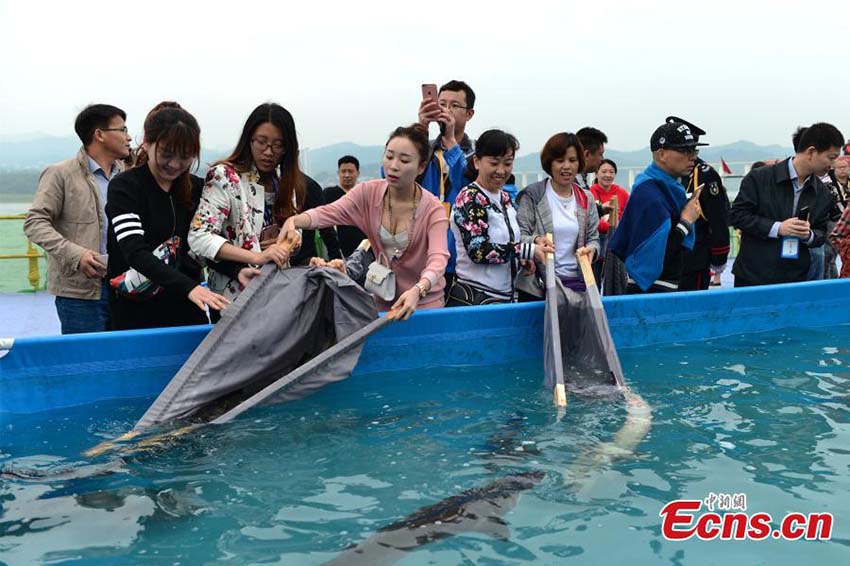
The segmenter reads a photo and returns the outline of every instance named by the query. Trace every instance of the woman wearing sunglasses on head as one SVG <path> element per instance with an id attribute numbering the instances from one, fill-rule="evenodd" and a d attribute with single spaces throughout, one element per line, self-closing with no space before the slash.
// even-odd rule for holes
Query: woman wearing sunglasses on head
<path id="1" fill-rule="evenodd" d="M 385 311 L 392 310 L 399 319 L 405 320 L 419 308 L 439 308 L 444 306 L 445 270 L 449 255 L 447 247 L 447 223 L 445 210 L 439 200 L 416 181 L 426 168 L 430 153 L 427 130 L 418 123 L 408 127 L 397 127 L 389 136 L 382 160 L 387 179 L 368 181 L 358 184 L 337 201 L 289 218 L 284 226 L 286 230 L 318 228 L 340 225 L 353 225 L 366 234 L 377 261 L 369 267 L 379 273 L 382 282 L 393 284 L 378 289 L 371 287 L 368 273 L 366 289 L 375 293 L 378 310 Z"/>

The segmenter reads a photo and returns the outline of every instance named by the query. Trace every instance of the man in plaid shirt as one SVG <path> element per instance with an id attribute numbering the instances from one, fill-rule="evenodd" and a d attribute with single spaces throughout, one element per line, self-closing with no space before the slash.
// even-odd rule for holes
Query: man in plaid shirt
<path id="1" fill-rule="evenodd" d="M 838 253 L 842 263 L 842 268 L 839 277 L 844 278 L 850 278 L 850 206 L 848 206 L 843 213 L 829 237 L 831 243 Z"/>

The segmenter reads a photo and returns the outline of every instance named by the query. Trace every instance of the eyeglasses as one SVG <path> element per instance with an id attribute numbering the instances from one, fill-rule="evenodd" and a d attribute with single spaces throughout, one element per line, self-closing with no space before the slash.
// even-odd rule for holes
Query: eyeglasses
<path id="1" fill-rule="evenodd" d="M 251 140 L 252 147 L 257 151 L 262 153 L 266 151 L 266 149 L 271 148 L 274 154 L 278 154 L 283 153 L 285 148 L 284 144 L 281 140 L 276 140 L 272 142 L 268 142 L 267 140 L 256 138 Z"/>
<path id="2" fill-rule="evenodd" d="M 685 155 L 693 155 L 695 156 L 699 154 L 699 150 L 693 147 L 681 147 L 679 148 L 667 148 L 669 149 Z"/>
<path id="3" fill-rule="evenodd" d="M 123 133 L 126 134 L 128 133 L 128 128 L 129 127 L 126 126 L 119 128 L 100 128 L 101 131 L 118 131 Z"/>
<path id="4" fill-rule="evenodd" d="M 461 104 L 454 102 L 450 103 L 443 101 L 439 102 L 439 106 L 444 109 L 458 110 L 459 109 L 468 109 L 468 107 L 460 105 Z"/>

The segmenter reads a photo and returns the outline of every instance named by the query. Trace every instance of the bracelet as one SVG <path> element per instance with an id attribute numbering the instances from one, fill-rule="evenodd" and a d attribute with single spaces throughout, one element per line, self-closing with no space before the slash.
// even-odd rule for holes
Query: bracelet
<path id="1" fill-rule="evenodd" d="M 428 291 L 425 285 L 420 282 L 418 282 L 414 285 L 419 291 L 419 298 L 421 299 L 425 297 L 427 295 Z"/>

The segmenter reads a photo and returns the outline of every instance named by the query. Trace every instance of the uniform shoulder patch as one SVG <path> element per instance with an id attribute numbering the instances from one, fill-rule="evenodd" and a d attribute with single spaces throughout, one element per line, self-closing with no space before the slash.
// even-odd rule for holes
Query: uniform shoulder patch
<path id="1" fill-rule="evenodd" d="M 711 182 L 708 186 L 709 192 L 711 195 L 716 196 L 718 195 L 720 191 L 720 187 L 718 183 L 716 182 Z"/>

